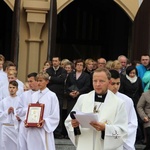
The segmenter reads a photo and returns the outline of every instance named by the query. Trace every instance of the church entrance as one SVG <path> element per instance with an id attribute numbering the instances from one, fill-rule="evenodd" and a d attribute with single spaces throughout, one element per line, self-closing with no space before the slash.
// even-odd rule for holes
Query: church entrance
<path id="1" fill-rule="evenodd" d="M 91 58 L 96 59 L 100 57 L 104 57 L 108 60 L 112 60 L 117 59 L 118 55 L 125 54 L 128 58 L 130 54 L 131 39 L 132 29 L 132 22 L 125 12 L 112 0 L 75 0 L 63 10 L 58 14 L 57 29 L 57 49 L 62 59 L 67 58 L 71 60 L 79 58 L 84 58 L 82 59 Z"/>
<path id="2" fill-rule="evenodd" d="M 1 0 L 0 3 L 0 54 L 4 55 L 6 59 L 6 60 L 10 60 L 11 56 L 10 57 L 11 53 L 11 40 L 12 24 L 12 17 L 13 13 L 11 9 L 8 6 L 3 0 Z"/>

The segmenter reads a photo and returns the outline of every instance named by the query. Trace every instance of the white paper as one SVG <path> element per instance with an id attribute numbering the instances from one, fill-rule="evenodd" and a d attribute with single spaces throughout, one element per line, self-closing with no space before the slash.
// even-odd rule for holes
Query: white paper
<path id="1" fill-rule="evenodd" d="M 77 112 L 75 115 L 74 113 L 75 117 L 80 124 L 82 128 L 90 128 L 95 129 L 89 124 L 93 121 L 97 121 L 97 123 L 99 119 L 98 118 L 98 114 L 96 113 L 81 113 Z"/>

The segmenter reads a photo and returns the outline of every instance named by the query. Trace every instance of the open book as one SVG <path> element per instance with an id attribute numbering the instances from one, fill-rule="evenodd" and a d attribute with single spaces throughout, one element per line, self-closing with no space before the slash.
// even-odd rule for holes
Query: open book
<path id="1" fill-rule="evenodd" d="M 94 129 L 90 124 L 90 122 L 95 121 L 99 122 L 97 121 L 99 121 L 98 116 L 98 114 L 96 113 L 90 113 L 76 112 L 76 114 L 74 114 L 75 117 L 80 124 L 82 128 L 89 128 Z"/>

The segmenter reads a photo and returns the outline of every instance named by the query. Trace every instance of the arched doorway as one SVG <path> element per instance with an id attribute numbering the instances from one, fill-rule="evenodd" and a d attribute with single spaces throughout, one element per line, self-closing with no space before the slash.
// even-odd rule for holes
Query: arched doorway
<path id="1" fill-rule="evenodd" d="M 124 11 L 112 0 L 77 0 L 68 5 L 64 10 L 58 14 L 57 31 L 57 48 L 61 58 L 67 58 L 71 60 L 78 58 L 84 58 L 82 59 L 91 58 L 96 59 L 100 57 L 104 57 L 108 60 L 113 59 L 111 60 L 117 59 L 118 55 L 123 54 L 129 57 L 130 42 L 132 30 L 132 22 Z"/>
<path id="2" fill-rule="evenodd" d="M 0 3 L 0 21 L 1 19 L 0 28 L 0 54 L 3 54 L 7 60 L 10 60 L 11 56 L 10 57 L 11 45 L 11 40 L 12 24 L 12 17 L 13 13 L 12 11 L 5 2 L 1 0 Z"/>

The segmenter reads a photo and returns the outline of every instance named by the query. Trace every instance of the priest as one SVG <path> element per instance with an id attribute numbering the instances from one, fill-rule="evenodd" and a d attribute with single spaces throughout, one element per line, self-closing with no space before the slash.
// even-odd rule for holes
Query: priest
<path id="1" fill-rule="evenodd" d="M 83 128 L 80 124 L 76 119 L 72 119 L 69 115 L 65 121 L 65 124 L 69 137 L 73 143 L 76 147 L 76 150 L 84 150 L 82 149 L 91 150 L 123 150 L 123 142 L 125 141 L 127 134 L 127 124 L 128 120 L 127 117 L 127 113 L 125 109 L 125 102 L 117 97 L 117 96 L 110 91 L 108 90 L 109 82 L 110 84 L 111 75 L 109 71 L 107 69 L 103 68 L 95 70 L 93 74 L 93 86 L 94 90 L 87 94 L 84 94 L 79 97 L 72 111 L 78 111 L 86 113 L 97 113 L 99 118 L 99 122 L 95 121 L 90 122 L 90 124 L 93 128 L 94 129 L 88 128 Z M 81 134 L 77 135 L 74 134 L 74 128 L 76 128 L 79 127 Z"/>

